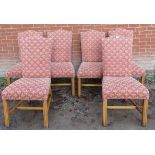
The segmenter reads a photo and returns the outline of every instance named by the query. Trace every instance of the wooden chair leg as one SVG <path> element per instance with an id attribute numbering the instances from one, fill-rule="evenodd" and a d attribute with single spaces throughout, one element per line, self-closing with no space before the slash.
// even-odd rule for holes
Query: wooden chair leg
<path id="1" fill-rule="evenodd" d="M 11 83 L 11 78 L 7 77 L 6 80 L 7 78 L 7 85 L 10 85 Z"/>
<path id="2" fill-rule="evenodd" d="M 141 77 L 141 81 L 140 81 L 144 86 L 145 79 L 145 75 L 142 75 Z"/>
<path id="3" fill-rule="evenodd" d="M 3 101 L 3 107 L 5 120 L 5 126 L 8 127 L 10 126 L 10 114 L 8 101 L 4 100 Z"/>
<path id="4" fill-rule="evenodd" d="M 44 123 L 44 127 L 47 128 L 48 128 L 48 102 L 49 101 L 45 100 L 43 102 L 43 111 Z"/>
<path id="5" fill-rule="evenodd" d="M 107 124 L 107 99 L 103 99 L 102 108 L 102 122 L 103 126 L 106 126 Z"/>
<path id="6" fill-rule="evenodd" d="M 143 108 L 142 119 L 142 126 L 146 127 L 147 125 L 147 117 L 148 105 L 148 101 L 149 100 L 145 99 L 143 104 Z"/>
<path id="7" fill-rule="evenodd" d="M 72 90 L 72 96 L 75 96 L 75 78 L 71 78 Z"/>
<path id="8" fill-rule="evenodd" d="M 78 97 L 82 96 L 81 95 L 81 80 L 82 79 L 78 78 Z"/>

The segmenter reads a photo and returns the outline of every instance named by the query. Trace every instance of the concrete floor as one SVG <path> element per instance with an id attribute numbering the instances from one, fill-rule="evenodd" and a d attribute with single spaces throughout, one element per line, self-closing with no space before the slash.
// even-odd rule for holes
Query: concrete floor
<path id="1" fill-rule="evenodd" d="M 53 103 L 49 111 L 49 130 L 106 130 L 149 130 L 147 129 L 154 130 L 155 128 L 155 89 L 150 90 L 149 110 L 148 115 L 148 126 L 145 128 L 141 126 L 141 117 L 139 113 L 135 110 L 108 110 L 108 123 L 107 127 L 102 127 L 101 118 L 101 110 L 102 106 L 101 93 L 101 88 L 88 88 L 83 89 L 83 94 L 80 98 L 76 97 L 72 97 L 70 94 L 70 88 L 64 87 L 58 87 L 53 89 Z M 28 130 L 36 129 L 37 130 L 43 129 L 43 117 L 41 111 L 17 111 L 15 114 L 11 115 L 11 124 L 9 129 Z M 4 120 L 2 106 L 0 103 L 0 129 L 7 129 L 4 125 Z M 110 100 L 109 103 L 113 105 L 116 104 L 116 105 L 120 104 L 120 105 L 129 103 L 122 100 L 118 101 L 119 100 Z M 5 87 L 4 80 L 1 79 L 0 85 L 1 91 Z M 33 101 L 28 105 L 39 105 L 40 103 Z M 14 105 L 13 101 L 10 105 Z"/>

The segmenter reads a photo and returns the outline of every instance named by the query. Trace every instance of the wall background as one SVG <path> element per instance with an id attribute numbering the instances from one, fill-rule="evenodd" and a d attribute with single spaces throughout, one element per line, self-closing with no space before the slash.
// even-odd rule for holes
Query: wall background
<path id="1" fill-rule="evenodd" d="M 155 55 L 155 24 L 120 24 L 122 25 L 114 24 L 70 24 L 1 24 L 0 27 L 0 58 L 14 59 L 18 58 L 18 53 L 17 34 L 22 31 L 29 30 L 43 31 L 44 32 L 44 36 L 46 37 L 46 33 L 47 31 L 51 31 L 59 29 L 63 29 L 72 31 L 73 33 L 73 42 L 72 46 L 73 52 L 72 56 L 74 65 L 79 65 L 81 61 L 81 57 L 80 38 L 80 33 L 81 31 L 85 31 L 90 29 L 107 32 L 108 31 L 117 28 L 124 28 L 129 29 L 134 31 L 134 38 L 133 55 L 136 56 L 148 56 Z"/>

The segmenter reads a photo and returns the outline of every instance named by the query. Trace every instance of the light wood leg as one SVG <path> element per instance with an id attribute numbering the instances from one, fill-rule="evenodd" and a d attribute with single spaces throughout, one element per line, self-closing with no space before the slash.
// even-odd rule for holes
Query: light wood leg
<path id="1" fill-rule="evenodd" d="M 72 88 L 72 96 L 75 96 L 75 78 L 71 78 Z"/>
<path id="2" fill-rule="evenodd" d="M 103 99 L 102 110 L 102 122 L 103 126 L 106 126 L 107 124 L 107 99 Z"/>
<path id="3" fill-rule="evenodd" d="M 6 80 L 7 78 L 7 85 L 10 85 L 11 83 L 11 78 L 7 77 Z"/>
<path id="4" fill-rule="evenodd" d="M 43 111 L 44 123 L 44 127 L 47 128 L 48 128 L 48 101 L 46 100 L 44 100 L 43 105 Z"/>
<path id="5" fill-rule="evenodd" d="M 82 96 L 81 95 L 81 80 L 82 79 L 78 78 L 78 97 Z"/>
<path id="6" fill-rule="evenodd" d="M 148 104 L 148 100 L 146 98 L 144 101 L 143 107 L 142 120 L 142 126 L 146 127 L 147 125 L 147 118 Z"/>
<path id="7" fill-rule="evenodd" d="M 5 100 L 3 100 L 3 107 L 5 120 L 5 126 L 8 127 L 10 126 L 10 118 L 9 105 L 7 101 Z"/>

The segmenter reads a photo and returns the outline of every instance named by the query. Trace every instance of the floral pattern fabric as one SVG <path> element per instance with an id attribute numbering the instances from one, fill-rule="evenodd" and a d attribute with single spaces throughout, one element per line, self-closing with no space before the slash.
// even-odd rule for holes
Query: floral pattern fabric
<path id="1" fill-rule="evenodd" d="M 80 65 L 79 70 L 78 68 L 78 72 L 77 74 L 78 78 L 102 78 L 103 74 L 102 68 L 103 70 L 102 63 L 103 62 L 82 62 Z"/>
<path id="2" fill-rule="evenodd" d="M 131 64 L 132 60 L 132 38 L 128 37 L 119 37 L 115 36 L 117 37 L 111 37 L 105 38 L 102 40 L 103 50 L 102 55 L 103 59 L 103 76 L 131 76 L 132 68 Z"/>
<path id="3" fill-rule="evenodd" d="M 51 79 L 49 78 L 22 78 L 17 80 L 5 88 L 2 92 L 2 99 L 9 100 L 46 100 L 48 97 L 48 95 L 50 87 Z"/>
<path id="4" fill-rule="evenodd" d="M 52 54 L 51 61 L 54 62 L 71 62 L 72 45 L 72 32 L 70 31 L 61 30 L 57 30 L 52 32 L 47 32 L 47 34 L 48 38 L 52 38 L 53 40 Z"/>
<path id="5" fill-rule="evenodd" d="M 133 78 L 131 77 L 103 77 L 102 86 L 102 95 L 108 99 L 148 99 L 149 97 L 149 92 L 146 87 L 139 82 Z"/>
<path id="6" fill-rule="evenodd" d="M 89 30 L 91 31 L 81 32 L 80 36 L 81 34 L 81 42 L 82 58 L 82 62 L 102 62 L 102 38 L 106 37 L 105 36 L 105 34 L 106 33 L 93 30 Z"/>
<path id="7" fill-rule="evenodd" d="M 64 77 L 62 78 L 68 77 L 73 78 L 71 77 L 75 77 L 75 72 L 73 64 L 70 62 L 52 62 L 51 65 L 51 77 L 54 78 L 59 78 Z"/>
<path id="8" fill-rule="evenodd" d="M 21 38 L 20 41 L 19 47 L 20 47 L 22 59 L 22 76 L 25 77 L 34 78 L 38 78 L 43 77 L 41 78 L 47 77 L 51 77 L 50 67 L 51 63 L 51 51 L 52 41 L 51 39 L 47 39 L 42 37 L 43 38 L 37 38 L 29 37 L 27 38 Z"/>

